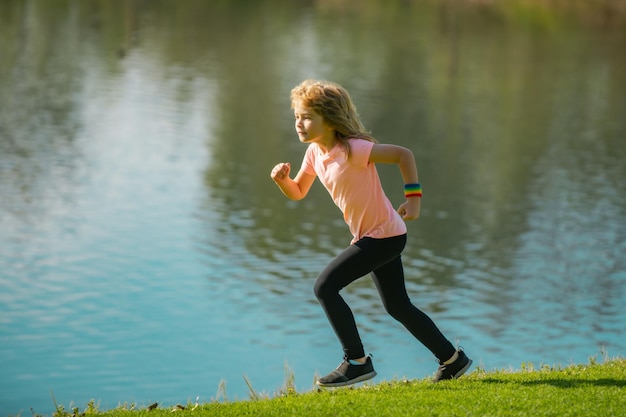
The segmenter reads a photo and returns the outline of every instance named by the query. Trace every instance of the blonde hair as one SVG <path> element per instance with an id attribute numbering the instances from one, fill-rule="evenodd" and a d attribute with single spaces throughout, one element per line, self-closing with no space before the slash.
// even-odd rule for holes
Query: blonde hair
<path id="1" fill-rule="evenodd" d="M 337 140 L 346 152 L 349 159 L 351 152 L 348 138 L 359 138 L 371 141 L 377 142 L 363 126 L 356 108 L 347 90 L 338 84 L 327 81 L 308 79 L 302 82 L 291 90 L 291 107 L 295 108 L 297 103 L 313 110 L 323 117 L 324 121 L 334 129 Z"/>

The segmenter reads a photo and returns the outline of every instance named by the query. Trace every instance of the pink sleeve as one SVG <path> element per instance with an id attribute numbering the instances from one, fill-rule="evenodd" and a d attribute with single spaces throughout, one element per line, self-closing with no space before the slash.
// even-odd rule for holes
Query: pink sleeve
<path id="1" fill-rule="evenodd" d="M 310 144 L 306 151 L 302 162 L 301 169 L 305 173 L 309 175 L 313 175 L 315 176 L 317 175 L 314 168 L 314 159 L 313 148 Z"/>
<path id="2" fill-rule="evenodd" d="M 354 139 L 350 141 L 351 150 L 351 154 L 350 159 L 352 164 L 361 167 L 366 167 L 369 162 L 369 157 L 374 144 L 374 142 L 362 139 Z"/>

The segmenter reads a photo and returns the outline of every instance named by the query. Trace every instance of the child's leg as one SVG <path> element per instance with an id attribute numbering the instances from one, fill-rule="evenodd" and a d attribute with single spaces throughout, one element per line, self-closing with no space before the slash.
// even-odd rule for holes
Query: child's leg
<path id="1" fill-rule="evenodd" d="M 357 246 L 350 246 L 340 253 L 322 272 L 317 279 L 314 288 L 315 294 L 326 314 L 328 319 L 343 347 L 344 352 L 348 359 L 362 358 L 365 354 L 352 311 L 338 292 L 352 282 L 369 272 L 365 265 L 367 258 Z"/>
<path id="2" fill-rule="evenodd" d="M 407 294 L 401 258 L 399 257 L 373 271 L 372 276 L 380 294 L 386 311 L 393 317 L 400 322 L 441 361 L 449 360 L 456 351 L 453 345 L 447 340 L 434 323 L 427 315 L 412 304 Z"/>
<path id="3" fill-rule="evenodd" d="M 334 259 L 330 263 L 319 276 L 315 284 L 315 293 L 343 347 L 344 352 L 348 359 L 364 358 L 365 354 L 363 347 L 352 312 L 339 293 L 347 285 L 400 255 L 405 243 L 406 235 L 387 239 L 375 239 L 365 238 L 347 248 Z"/>

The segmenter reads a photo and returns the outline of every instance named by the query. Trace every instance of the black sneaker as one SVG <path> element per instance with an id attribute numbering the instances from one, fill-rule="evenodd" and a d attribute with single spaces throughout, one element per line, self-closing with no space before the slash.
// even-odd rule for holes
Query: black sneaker
<path id="1" fill-rule="evenodd" d="M 453 363 L 445 365 L 441 362 L 436 374 L 432 382 L 438 382 L 442 380 L 454 379 L 459 377 L 463 375 L 470 367 L 473 361 L 467 357 L 463 350 L 459 349 L 458 351 L 458 357 Z"/>
<path id="2" fill-rule="evenodd" d="M 321 378 L 317 381 L 317 385 L 324 387 L 338 387 L 353 384 L 371 379 L 377 374 L 373 367 L 371 356 L 368 356 L 364 365 L 354 365 L 349 362 L 347 358 L 333 371 L 329 374 Z"/>

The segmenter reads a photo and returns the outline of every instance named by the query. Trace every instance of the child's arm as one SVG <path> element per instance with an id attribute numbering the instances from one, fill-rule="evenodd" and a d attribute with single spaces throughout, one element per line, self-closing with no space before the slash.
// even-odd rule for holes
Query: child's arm
<path id="1" fill-rule="evenodd" d="M 301 170 L 296 176 L 294 180 L 289 177 L 290 171 L 290 163 L 279 163 L 271 170 L 271 177 L 281 190 L 286 197 L 293 200 L 301 200 L 307 195 L 316 177 L 305 173 Z"/>
<path id="2" fill-rule="evenodd" d="M 413 153 L 408 149 L 397 145 L 381 144 L 374 144 L 369 157 L 369 162 L 378 163 L 397 164 L 399 168 L 405 184 L 411 184 L 418 183 L 418 173 Z M 417 197 L 411 197 L 399 206 L 397 211 L 402 216 L 404 220 L 410 220 L 417 219 L 420 213 L 421 198 Z"/>

